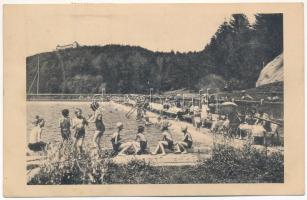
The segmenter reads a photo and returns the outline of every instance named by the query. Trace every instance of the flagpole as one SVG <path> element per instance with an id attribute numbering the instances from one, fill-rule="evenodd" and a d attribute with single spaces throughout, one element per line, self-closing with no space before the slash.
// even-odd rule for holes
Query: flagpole
<path id="1" fill-rule="evenodd" d="M 39 63 L 39 55 L 38 57 L 38 67 L 37 76 L 38 74 L 37 79 L 37 96 L 39 92 L 39 72 L 40 68 Z"/>

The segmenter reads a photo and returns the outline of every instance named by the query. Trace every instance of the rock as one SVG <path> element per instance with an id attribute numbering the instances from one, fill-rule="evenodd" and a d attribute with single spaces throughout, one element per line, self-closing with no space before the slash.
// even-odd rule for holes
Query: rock
<path id="1" fill-rule="evenodd" d="M 284 81 L 283 80 L 283 54 L 281 54 L 278 56 L 266 65 L 262 70 L 258 79 L 256 83 L 256 87 L 257 87 L 271 83 Z"/>

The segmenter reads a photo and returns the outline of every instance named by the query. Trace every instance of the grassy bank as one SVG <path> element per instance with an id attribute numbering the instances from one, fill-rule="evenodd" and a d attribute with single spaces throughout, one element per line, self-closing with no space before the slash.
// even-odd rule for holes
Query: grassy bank
<path id="1" fill-rule="evenodd" d="M 135 160 L 123 165 L 114 164 L 110 160 L 107 154 L 102 159 L 91 155 L 85 155 L 81 161 L 72 157 L 68 156 L 65 162 L 51 162 L 42 167 L 40 171 L 28 184 L 144 184 L 148 183 L 155 184 L 168 184 L 199 183 L 282 183 L 284 180 L 284 161 L 282 153 L 274 153 L 267 155 L 265 151 L 260 151 L 255 149 L 250 146 L 246 146 L 239 150 L 225 144 L 221 145 L 214 145 L 212 158 L 201 162 L 195 166 L 178 166 L 156 167 L 139 160 Z"/>

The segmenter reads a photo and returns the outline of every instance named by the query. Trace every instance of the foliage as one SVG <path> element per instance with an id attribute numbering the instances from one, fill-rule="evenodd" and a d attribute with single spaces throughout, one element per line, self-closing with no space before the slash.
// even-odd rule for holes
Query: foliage
<path id="1" fill-rule="evenodd" d="M 27 89 L 29 93 L 37 91 L 36 84 L 32 85 L 31 92 L 29 89 L 35 77 L 39 56 L 40 68 L 40 76 L 39 93 L 101 93 L 101 88 L 106 87 L 107 92 L 114 93 L 149 93 L 149 88 L 154 88 L 154 93 L 185 88 L 192 90 L 197 90 L 209 87 L 202 79 L 209 75 L 222 77 L 231 89 L 242 89 L 254 87 L 263 66 L 283 51 L 283 14 L 257 14 L 255 23 L 251 26 L 245 14 L 234 14 L 229 21 L 225 21 L 218 29 L 209 43 L 202 51 L 185 53 L 175 52 L 153 52 L 140 47 L 115 45 L 97 46 L 86 46 L 39 54 L 26 58 L 27 72 Z"/>
<path id="2" fill-rule="evenodd" d="M 258 150 L 247 144 L 243 149 L 237 149 L 226 144 L 215 144 L 212 150 L 212 158 L 201 162 L 195 166 L 169 166 L 161 167 L 153 166 L 142 160 L 133 160 L 126 164 L 116 164 L 111 161 L 109 156 L 106 155 L 101 158 L 94 154 L 86 153 L 81 160 L 76 158 L 71 154 L 67 157 L 65 162 L 52 162 L 48 161 L 42 168 L 39 174 L 34 177 L 28 184 L 143 184 L 147 183 L 154 184 L 209 183 L 283 183 L 284 179 L 284 161 L 283 154 L 279 152 L 273 153 L 268 155 L 264 150 Z"/>

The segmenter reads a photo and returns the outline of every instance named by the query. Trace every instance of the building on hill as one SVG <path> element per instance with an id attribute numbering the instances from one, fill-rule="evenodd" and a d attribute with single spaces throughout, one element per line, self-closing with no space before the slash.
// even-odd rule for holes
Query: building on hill
<path id="1" fill-rule="evenodd" d="M 62 45 L 58 45 L 56 46 L 56 50 L 60 50 L 72 48 L 76 48 L 80 47 L 79 43 L 75 41 L 76 42 L 71 43 L 73 44 Z"/>

